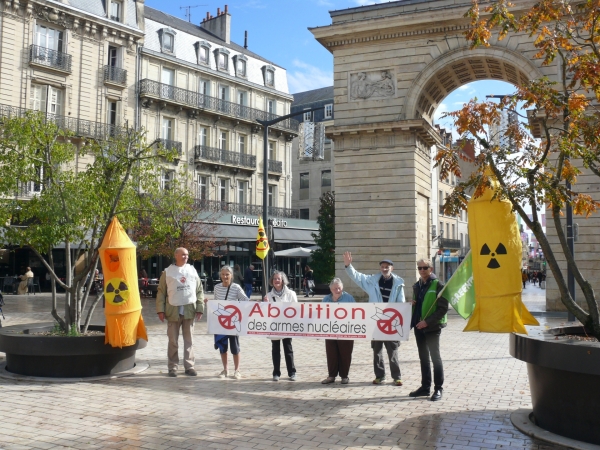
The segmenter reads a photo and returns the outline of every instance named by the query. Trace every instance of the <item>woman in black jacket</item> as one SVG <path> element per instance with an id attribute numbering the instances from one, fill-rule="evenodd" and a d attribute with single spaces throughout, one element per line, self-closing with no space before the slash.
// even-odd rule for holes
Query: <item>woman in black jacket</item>
<path id="1" fill-rule="evenodd" d="M 314 292 L 311 287 L 314 287 L 314 281 L 313 270 L 309 267 L 311 266 L 306 265 L 304 269 L 304 271 L 303 284 L 305 293 L 305 297 L 310 297 L 308 296 L 312 294 L 313 298 L 314 296 Z"/>

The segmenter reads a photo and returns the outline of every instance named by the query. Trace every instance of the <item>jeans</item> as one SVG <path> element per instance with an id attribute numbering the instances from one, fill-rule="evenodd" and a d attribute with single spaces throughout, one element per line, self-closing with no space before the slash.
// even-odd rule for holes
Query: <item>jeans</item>
<path id="1" fill-rule="evenodd" d="M 273 370 L 273 376 L 281 376 L 280 364 L 281 360 L 280 346 L 280 342 L 284 343 L 283 344 L 284 354 L 288 375 L 290 377 L 296 373 L 296 370 L 294 364 L 292 342 L 292 338 L 286 338 L 279 340 L 272 340 L 272 357 L 274 369 Z"/>
<path id="2" fill-rule="evenodd" d="M 252 293 L 252 283 L 244 283 L 244 288 L 245 294 L 249 299 Z"/>
<path id="3" fill-rule="evenodd" d="M 431 376 L 430 357 L 433 364 L 434 389 L 439 389 L 443 387 L 444 377 L 443 365 L 439 349 L 441 330 L 426 333 L 414 327 L 414 332 L 420 361 L 421 371 L 421 386 L 427 389 L 431 389 Z"/>
<path id="4" fill-rule="evenodd" d="M 383 354 L 383 347 L 385 346 L 388 356 L 392 378 L 395 380 L 401 380 L 401 373 L 398 360 L 398 349 L 400 345 L 400 341 L 372 341 L 371 346 L 373 350 L 373 355 L 374 357 L 373 362 L 375 377 L 378 378 L 385 378 L 385 364 Z"/>

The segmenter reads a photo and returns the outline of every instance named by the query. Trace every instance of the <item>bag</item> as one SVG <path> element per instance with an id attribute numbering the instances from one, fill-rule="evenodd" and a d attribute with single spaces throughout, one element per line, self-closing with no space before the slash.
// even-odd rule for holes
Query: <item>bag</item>
<path id="1" fill-rule="evenodd" d="M 307 280 L 307 286 L 309 289 L 313 289 L 315 286 L 315 281 L 313 280 Z"/>

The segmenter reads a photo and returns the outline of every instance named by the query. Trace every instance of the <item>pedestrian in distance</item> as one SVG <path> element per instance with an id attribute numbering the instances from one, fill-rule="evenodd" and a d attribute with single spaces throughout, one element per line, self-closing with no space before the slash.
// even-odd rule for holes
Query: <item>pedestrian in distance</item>
<path id="1" fill-rule="evenodd" d="M 314 284 L 314 275 L 313 270 L 309 267 L 311 266 L 306 265 L 304 269 L 303 286 L 304 286 L 305 296 L 303 297 L 308 297 L 312 294 L 313 298 L 314 296 L 314 290 L 313 292 Z"/>
<path id="2" fill-rule="evenodd" d="M 337 376 L 341 376 L 341 384 L 349 384 L 349 372 L 353 353 L 354 340 L 326 339 L 325 343 L 328 371 L 328 377 L 321 381 L 322 384 L 329 384 L 334 383 Z M 355 300 L 353 296 L 343 291 L 343 284 L 342 280 L 334 277 L 329 286 L 331 293 L 324 297 L 322 302 L 343 303 L 354 303 Z"/>
<path id="3" fill-rule="evenodd" d="M 430 357 L 433 364 L 433 370 L 434 392 L 430 399 L 432 401 L 438 401 L 442 399 L 444 376 L 443 365 L 440 353 L 440 339 L 441 331 L 447 324 L 447 313 L 449 305 L 448 300 L 441 296 L 437 297 L 444 287 L 433 272 L 432 262 L 427 259 L 421 259 L 416 263 L 420 278 L 413 286 L 413 312 L 411 320 L 411 328 L 413 328 L 419 355 L 421 370 L 421 386 L 416 390 L 409 393 L 409 397 L 416 397 L 429 396 L 431 388 L 431 374 Z"/>
<path id="4" fill-rule="evenodd" d="M 157 289 L 156 308 L 159 320 L 163 323 L 166 317 L 168 324 L 167 332 L 168 338 L 168 375 L 176 378 L 179 363 L 178 346 L 179 333 L 181 328 L 184 343 L 183 360 L 186 375 L 193 376 L 197 375 L 195 368 L 195 359 L 193 349 L 193 338 L 194 320 L 199 321 L 202 317 L 204 310 L 204 295 L 201 281 L 195 268 L 187 263 L 189 256 L 188 250 L 184 248 L 177 248 L 174 253 L 175 264 L 172 264 L 162 272 Z"/>
<path id="5" fill-rule="evenodd" d="M 253 275 L 254 265 L 249 265 L 251 266 L 247 267 L 244 273 L 244 277 L 243 280 L 245 293 L 246 297 L 250 298 L 252 293 L 253 281 Z"/>
<path id="6" fill-rule="evenodd" d="M 240 351 L 239 336 L 235 335 L 215 335 L 215 349 L 219 350 L 223 366 L 223 370 L 219 375 L 220 378 L 226 378 L 229 376 L 228 365 L 228 352 L 230 346 L 234 364 L 234 379 L 241 379 L 242 376 L 239 370 L 240 362 Z M 221 283 L 215 285 L 214 290 L 214 300 L 223 301 L 249 301 L 249 299 L 244 293 L 241 287 L 237 283 L 233 283 L 233 271 L 231 267 L 227 266 L 222 266 L 220 273 Z"/>
<path id="7" fill-rule="evenodd" d="M 281 347 L 280 342 L 283 345 L 285 361 L 289 379 L 291 381 L 296 381 L 296 370 L 294 362 L 292 343 L 292 338 L 287 338 L 270 338 L 272 346 L 273 376 L 273 381 L 279 381 L 281 374 L 280 366 L 281 360 Z M 297 297 L 295 292 L 288 288 L 289 281 L 285 273 L 280 271 L 275 271 L 270 278 L 269 283 L 272 288 L 263 299 L 263 301 L 276 303 L 283 302 L 298 302 Z"/>
<path id="8" fill-rule="evenodd" d="M 525 289 L 527 280 L 528 282 L 528 276 L 526 272 L 527 271 L 522 271 L 522 275 L 523 289 Z"/>
<path id="9" fill-rule="evenodd" d="M 381 260 L 379 265 L 380 273 L 372 275 L 367 275 L 357 272 L 352 265 L 352 257 L 351 252 L 347 251 L 343 254 L 346 273 L 360 288 L 368 294 L 370 303 L 388 303 L 405 302 L 404 289 L 404 280 L 392 273 L 393 269 L 393 262 L 388 259 Z M 386 376 L 385 371 L 385 364 L 383 354 L 383 347 L 385 346 L 388 356 L 393 383 L 397 386 L 402 386 L 401 373 L 398 358 L 398 349 L 400 345 L 400 341 L 374 341 L 370 342 L 373 350 L 373 362 L 375 377 L 372 384 L 382 384 L 385 380 Z"/>

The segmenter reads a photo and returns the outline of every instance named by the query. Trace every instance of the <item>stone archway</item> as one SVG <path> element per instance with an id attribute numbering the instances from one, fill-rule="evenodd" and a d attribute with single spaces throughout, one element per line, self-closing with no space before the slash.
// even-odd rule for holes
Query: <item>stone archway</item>
<path id="1" fill-rule="evenodd" d="M 470 24 L 464 15 L 469 6 L 466 2 L 459 5 L 443 0 L 404 0 L 330 12 L 332 25 L 310 29 L 317 40 L 334 55 L 335 124 L 326 133 L 334 140 L 336 205 L 336 274 L 346 280 L 341 254 L 345 249 L 353 252 L 356 267 L 362 271 L 376 271 L 380 258 L 394 259 L 396 272 L 410 285 L 416 277 L 415 263 L 418 257 L 432 255 L 430 218 L 431 180 L 431 147 L 440 141 L 439 133 L 432 125 L 432 112 L 446 95 L 463 84 L 482 79 L 499 79 L 515 84 L 534 77 L 546 76 L 553 80 L 557 73 L 557 66 L 544 66 L 532 56 L 537 52 L 528 35 L 514 35 L 492 43 L 492 47 L 469 50 L 463 34 Z M 352 283 L 347 283 L 348 290 L 359 298 L 365 298 L 365 294 Z M 535 1 L 523 0 L 517 8 L 528 9 Z"/>

